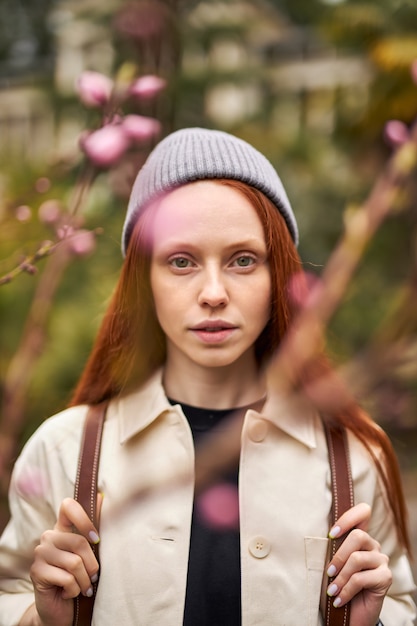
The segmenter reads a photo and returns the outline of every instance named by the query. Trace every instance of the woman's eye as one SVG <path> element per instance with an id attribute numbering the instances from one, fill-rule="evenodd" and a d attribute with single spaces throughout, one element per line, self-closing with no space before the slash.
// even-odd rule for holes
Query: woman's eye
<path id="1" fill-rule="evenodd" d="M 184 257 L 177 257 L 175 258 L 170 260 L 170 265 L 171 265 L 175 268 L 180 269 L 184 269 L 190 267 L 191 263 L 190 260 Z"/>
<path id="2" fill-rule="evenodd" d="M 253 257 L 245 255 L 241 255 L 235 259 L 235 264 L 240 267 L 244 267 L 242 268 L 248 267 L 255 263 L 255 259 Z"/>

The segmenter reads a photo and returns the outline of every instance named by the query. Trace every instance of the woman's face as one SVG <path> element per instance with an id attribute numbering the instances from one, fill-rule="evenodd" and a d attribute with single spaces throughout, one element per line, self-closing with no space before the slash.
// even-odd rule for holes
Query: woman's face
<path id="1" fill-rule="evenodd" d="M 215 368 L 248 363 L 252 368 L 255 364 L 254 343 L 266 325 L 270 314 L 271 280 L 267 259 L 267 251 L 262 225 L 255 210 L 249 201 L 236 190 L 212 181 L 199 181 L 179 188 L 169 193 L 150 208 L 153 214 L 152 234 L 151 284 L 158 320 L 166 336 L 167 346 L 167 366 Z"/>

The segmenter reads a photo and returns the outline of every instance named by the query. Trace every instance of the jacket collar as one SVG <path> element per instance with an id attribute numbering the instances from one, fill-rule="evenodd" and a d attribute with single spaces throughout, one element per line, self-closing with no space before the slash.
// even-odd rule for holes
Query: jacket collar
<path id="1" fill-rule="evenodd" d="M 115 409 L 118 415 L 119 425 L 119 439 L 122 444 L 135 435 L 143 430 L 155 420 L 158 416 L 172 408 L 166 397 L 162 384 L 162 370 L 160 369 L 138 390 L 126 396 L 117 399 L 115 403 Z"/>
<path id="2" fill-rule="evenodd" d="M 119 439 L 122 444 L 151 424 L 162 413 L 173 409 L 166 397 L 162 383 L 162 369 L 160 369 L 138 390 L 126 396 L 115 400 L 113 409 L 117 412 L 119 424 Z M 317 412 L 300 399 L 286 398 L 273 393 L 268 398 L 260 415 L 287 434 L 312 449 L 316 447 Z"/>
<path id="3" fill-rule="evenodd" d="M 263 409 L 262 414 L 264 418 L 271 422 L 278 428 L 311 449 L 317 448 L 316 436 L 319 418 L 317 410 L 301 398 L 296 396 L 281 396 L 277 394 L 270 393 Z"/>

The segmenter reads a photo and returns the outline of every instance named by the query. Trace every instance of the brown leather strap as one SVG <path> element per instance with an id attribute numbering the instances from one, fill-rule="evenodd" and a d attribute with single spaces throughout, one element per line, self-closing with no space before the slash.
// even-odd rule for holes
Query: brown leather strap
<path id="1" fill-rule="evenodd" d="M 353 487 L 346 430 L 329 424 L 325 419 L 324 422 L 325 430 L 327 441 L 331 472 L 332 490 L 332 527 L 339 517 L 354 504 Z M 333 605 L 334 598 L 327 597 L 326 602 L 326 611 L 324 623 L 325 626 L 348 626 L 350 621 L 350 603 L 340 608 L 335 608 Z M 331 559 L 343 541 L 345 537 L 341 537 L 331 541 Z"/>
<path id="2" fill-rule="evenodd" d="M 74 494 L 74 498 L 82 505 L 97 530 L 99 526 L 97 515 L 97 479 L 102 435 L 107 403 L 102 403 L 89 408 L 85 421 L 77 472 Z M 89 598 L 80 594 L 74 601 L 74 611 L 73 626 L 90 626 L 92 617 L 98 581 L 93 584 L 93 596 Z M 93 552 L 99 562 L 99 556 L 98 545 L 92 545 Z"/>

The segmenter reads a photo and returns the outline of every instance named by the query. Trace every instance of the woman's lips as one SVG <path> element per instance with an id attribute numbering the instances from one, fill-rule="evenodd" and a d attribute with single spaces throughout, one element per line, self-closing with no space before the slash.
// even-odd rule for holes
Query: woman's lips
<path id="1" fill-rule="evenodd" d="M 191 329 L 194 334 L 203 342 L 212 344 L 224 342 L 227 339 L 236 331 L 236 327 L 231 325 L 227 323 L 221 324 L 222 323 L 216 324 L 210 323 L 212 324 L 201 324 Z"/>

